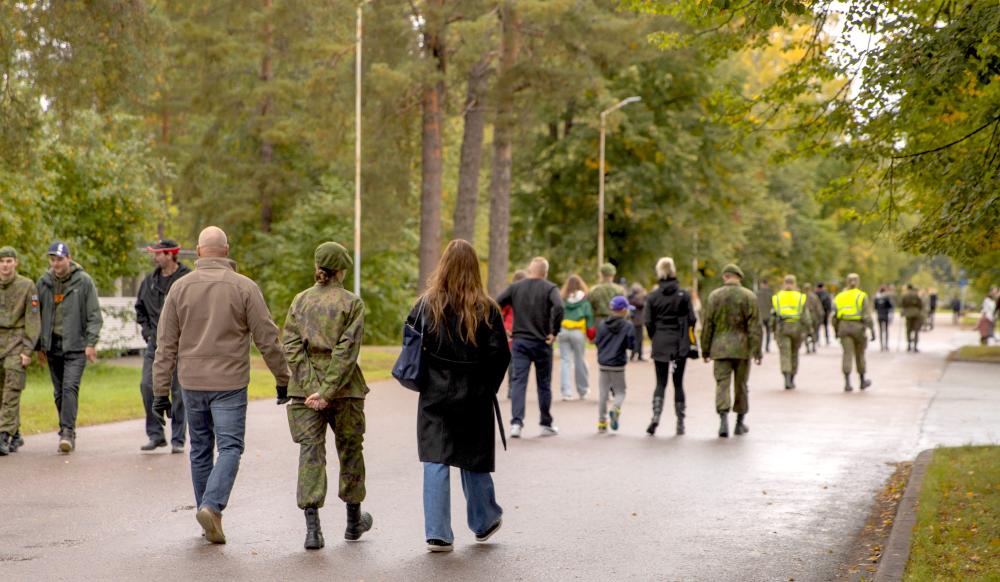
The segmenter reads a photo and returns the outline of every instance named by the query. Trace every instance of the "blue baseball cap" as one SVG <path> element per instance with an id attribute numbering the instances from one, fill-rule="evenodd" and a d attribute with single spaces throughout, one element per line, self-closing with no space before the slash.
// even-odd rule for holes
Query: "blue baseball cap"
<path id="1" fill-rule="evenodd" d="M 610 301 L 609 306 L 612 311 L 618 311 L 627 310 L 631 311 L 635 309 L 635 307 L 631 305 L 625 297 L 621 295 L 616 296 Z"/>
<path id="2" fill-rule="evenodd" d="M 47 254 L 51 256 L 66 257 L 70 256 L 70 251 L 68 246 L 64 243 L 60 241 L 56 241 L 50 245 L 49 249 Z"/>

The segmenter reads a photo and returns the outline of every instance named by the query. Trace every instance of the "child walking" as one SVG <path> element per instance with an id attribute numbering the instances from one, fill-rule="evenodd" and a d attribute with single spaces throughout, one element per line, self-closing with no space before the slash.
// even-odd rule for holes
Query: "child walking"
<path id="1" fill-rule="evenodd" d="M 612 315 L 599 324 L 596 336 L 596 342 L 598 349 L 599 379 L 599 408 L 598 433 L 607 432 L 609 417 L 611 430 L 618 431 L 622 407 L 626 394 L 625 367 L 628 361 L 627 351 L 635 349 L 635 337 L 634 326 L 628 318 L 630 310 L 635 309 L 623 295 L 614 296 L 609 305 Z M 614 400 L 610 413 L 608 409 L 608 398 L 613 395 Z"/>

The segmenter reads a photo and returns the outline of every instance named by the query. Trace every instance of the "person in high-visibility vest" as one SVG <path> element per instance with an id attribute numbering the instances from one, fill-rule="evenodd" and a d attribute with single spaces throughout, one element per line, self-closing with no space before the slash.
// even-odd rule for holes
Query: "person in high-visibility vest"
<path id="1" fill-rule="evenodd" d="M 835 301 L 834 329 L 843 347 L 842 369 L 845 379 L 844 390 L 848 392 L 853 390 L 850 379 L 853 361 L 856 365 L 860 378 L 860 389 L 864 390 L 871 386 L 871 381 L 866 378 L 866 368 L 865 353 L 867 342 L 865 335 L 866 328 L 870 331 L 872 343 L 876 340 L 870 305 L 867 294 L 859 288 L 860 280 L 859 275 L 852 273 L 847 276 L 845 290 L 837 294 Z"/>
<path id="2" fill-rule="evenodd" d="M 772 297 L 772 309 L 773 317 L 776 323 L 776 334 L 780 357 L 780 367 L 785 380 L 785 389 L 795 389 L 794 378 L 797 373 L 799 352 L 805 337 L 809 335 L 813 327 L 812 317 L 807 307 L 807 296 L 798 290 L 795 276 L 790 274 L 785 276 L 782 289 Z"/>

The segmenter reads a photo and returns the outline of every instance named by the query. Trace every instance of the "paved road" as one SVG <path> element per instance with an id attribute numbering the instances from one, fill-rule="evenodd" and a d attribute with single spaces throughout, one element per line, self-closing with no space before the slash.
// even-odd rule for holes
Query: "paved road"
<path id="1" fill-rule="evenodd" d="M 630 390 L 619 434 L 595 435 L 595 401 L 555 402 L 554 413 L 563 435 L 542 440 L 533 425 L 498 458 L 497 496 L 505 511 L 504 528 L 489 545 L 476 545 L 464 525 L 461 489 L 453 477 L 456 552 L 431 556 L 423 548 L 420 477 L 414 440 L 415 395 L 390 382 L 375 384 L 368 405 L 368 508 L 375 516 L 375 528 L 359 543 L 349 545 L 340 539 L 345 514 L 335 497 L 322 512 L 328 547 L 316 553 L 302 551 L 303 519 L 294 502 L 296 455 L 282 411 L 267 401 L 250 405 L 246 454 L 225 521 L 229 545 L 214 547 L 203 542 L 193 514 L 187 459 L 179 455 L 138 453 L 145 436 L 138 421 L 80 429 L 77 454 L 67 457 L 56 455 L 54 434 L 32 436 L 20 453 L 0 460 L 0 578 L 4 580 L 140 579 L 157 575 L 173 580 L 283 579 L 380 580 L 798 580 L 829 580 L 847 554 L 852 537 L 864 522 L 872 495 L 891 471 L 889 463 L 907 458 L 962 425 L 961 441 L 998 441 L 1000 426 L 982 411 L 1000 402 L 988 388 L 996 370 L 963 364 L 948 393 L 937 393 L 947 351 L 970 336 L 943 325 L 925 338 L 923 354 L 870 353 L 872 391 L 842 393 L 838 346 L 822 347 L 819 354 L 804 357 L 797 391 L 783 391 L 774 352 L 751 372 L 750 435 L 724 440 L 717 438 L 710 367 L 696 362 L 688 370 L 689 435 L 675 438 L 668 429 L 654 439 L 645 435 L 654 372 L 648 362 L 628 367 Z M 986 388 L 957 394 L 954 385 Z M 537 421 L 537 409 L 530 410 L 528 423 Z"/>

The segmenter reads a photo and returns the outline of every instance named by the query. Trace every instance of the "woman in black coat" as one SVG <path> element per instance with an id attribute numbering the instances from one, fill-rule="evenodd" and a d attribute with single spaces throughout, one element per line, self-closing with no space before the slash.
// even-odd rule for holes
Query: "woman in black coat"
<path id="1" fill-rule="evenodd" d="M 491 473 L 495 468 L 495 427 L 501 426 L 496 395 L 511 359 L 500 308 L 485 292 L 481 280 L 478 258 L 472 246 L 464 240 L 454 240 L 447 247 L 425 293 L 411 312 L 408 321 L 423 332 L 423 374 L 419 399 L 417 428 L 419 458 L 424 464 L 424 509 L 427 546 L 429 551 L 452 551 L 454 537 L 450 522 L 450 467 L 459 467 L 467 505 L 468 523 L 478 542 L 484 542 L 500 528 L 502 511 L 496 500 Z"/>
<path id="2" fill-rule="evenodd" d="M 652 408 L 652 419 L 647 429 L 649 435 L 654 435 L 659 424 L 668 379 L 672 374 L 674 385 L 674 406 L 677 419 L 676 435 L 684 435 L 685 401 L 683 378 L 687 359 L 691 349 L 689 329 L 694 327 L 697 321 L 689 294 L 681 289 L 676 278 L 676 270 L 672 258 L 664 257 L 657 262 L 656 269 L 659 280 L 658 288 L 648 293 L 645 305 L 645 325 L 652 344 L 651 355 L 655 366 L 656 380 Z"/>

